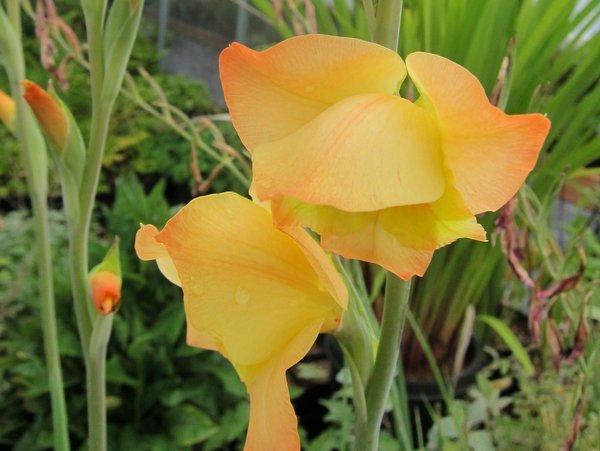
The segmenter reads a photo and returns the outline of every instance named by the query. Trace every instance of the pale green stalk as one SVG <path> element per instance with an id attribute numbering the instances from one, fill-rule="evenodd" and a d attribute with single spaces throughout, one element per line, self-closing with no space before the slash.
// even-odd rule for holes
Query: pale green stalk
<path id="1" fill-rule="evenodd" d="M 380 339 L 373 371 L 366 390 L 367 412 L 367 422 L 364 428 L 356 431 L 355 450 L 360 451 L 377 451 L 381 424 L 386 404 L 396 373 L 400 348 L 400 342 L 408 305 L 410 290 L 410 282 L 404 282 L 391 273 L 387 274 Z"/>
<path id="2" fill-rule="evenodd" d="M 90 341 L 90 353 L 87 362 L 88 367 L 87 376 L 88 419 L 89 423 L 89 448 L 93 451 L 101 451 L 107 449 L 106 437 L 107 436 L 106 413 L 106 383 L 105 379 L 106 369 L 106 358 L 107 346 L 112 328 L 113 314 L 106 316 L 97 316 Z"/>
<path id="3" fill-rule="evenodd" d="M 387 47 L 397 52 L 398 46 L 403 0 L 379 0 L 377 8 L 377 12 L 375 24 L 375 29 L 373 33 L 373 41 L 379 44 Z"/>
<path id="4" fill-rule="evenodd" d="M 106 1 L 85 1 L 81 2 L 84 11 L 89 49 L 92 105 L 92 121 L 86 161 L 80 190 L 77 196 L 79 213 L 76 223 L 70 224 L 70 268 L 76 316 L 81 341 L 84 352 L 86 371 L 88 415 L 88 446 L 91 451 L 106 451 L 106 412 L 105 373 L 106 349 L 112 324 L 112 315 L 105 317 L 98 317 L 94 312 L 89 292 L 88 273 L 88 247 L 90 226 L 109 127 L 110 116 L 115 98 L 107 99 L 103 97 L 104 73 L 104 22 L 106 14 Z"/>
<path id="5" fill-rule="evenodd" d="M 24 58 L 21 43 L 21 22 L 19 2 L 15 0 L 10 0 L 7 5 L 14 39 L 6 43 L 12 47 L 7 50 L 7 67 L 12 95 L 16 103 L 16 132 L 22 152 L 32 210 L 35 235 L 38 252 L 37 264 L 41 305 L 41 321 L 52 411 L 54 442 L 55 450 L 66 451 L 70 449 L 68 430 L 68 419 L 65 400 L 57 333 L 53 278 L 53 270 L 48 219 L 46 172 L 39 173 L 34 169 L 47 154 L 42 135 L 36 144 L 34 137 L 37 130 L 30 134 L 28 125 L 35 127 L 32 123 L 33 119 L 23 95 L 21 83 L 25 76 Z M 40 170 L 47 171 L 45 163 Z"/>

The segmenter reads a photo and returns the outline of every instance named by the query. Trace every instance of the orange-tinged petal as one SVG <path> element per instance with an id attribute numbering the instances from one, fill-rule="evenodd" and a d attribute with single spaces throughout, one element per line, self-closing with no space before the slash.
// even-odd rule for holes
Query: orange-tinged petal
<path id="1" fill-rule="evenodd" d="M 294 239 L 315 271 L 320 276 L 319 280 L 325 287 L 330 294 L 343 309 L 347 308 L 348 296 L 347 288 L 332 264 L 330 257 L 326 255 L 316 241 L 301 227 L 285 227 L 281 230 Z"/>
<path id="2" fill-rule="evenodd" d="M 41 128 L 52 144 L 56 147 L 57 151 L 62 151 L 65 145 L 69 128 L 67 116 L 57 100 L 39 86 L 33 82 L 26 80 L 22 82 L 25 89 L 24 96 L 36 117 Z"/>
<path id="3" fill-rule="evenodd" d="M 136 247 L 143 258 L 159 258 L 167 251 L 181 279 L 188 324 L 188 344 L 208 349 L 216 349 L 229 359 L 248 388 L 252 402 L 246 450 L 299 450 L 300 446 L 296 429 L 297 423 L 289 398 L 285 376 L 286 370 L 305 355 L 321 330 L 334 330 L 339 324 L 342 311 L 347 302 L 347 294 L 339 276 L 323 251 L 302 229 L 292 229 L 293 238 L 274 228 L 269 210 L 234 193 L 224 193 L 195 199 L 179 211 L 158 235 L 156 229 L 147 226 L 139 230 Z M 303 232 L 309 239 L 300 237 Z"/>
<path id="4" fill-rule="evenodd" d="M 341 315 L 341 300 L 335 300 L 320 280 L 319 275 L 294 240 L 274 227 L 269 213 L 261 207 L 232 192 L 195 199 L 175 215 L 155 239 L 165 245 L 181 278 L 188 319 L 194 329 L 210 333 L 219 345 L 219 349 L 236 367 L 260 364 L 280 353 L 291 339 L 308 324 L 316 320 L 335 323 Z"/>
<path id="5" fill-rule="evenodd" d="M 365 93 L 396 93 L 406 74 L 406 68 L 401 58 L 394 52 L 379 45 L 355 39 L 314 34 L 290 38 L 266 50 L 258 52 L 236 43 L 223 51 L 220 57 L 220 71 L 225 99 L 230 111 L 233 123 L 245 146 L 252 152 L 257 145 L 280 139 L 293 132 L 308 122 L 331 105 L 350 96 Z"/>
<path id="6" fill-rule="evenodd" d="M 429 264 L 434 250 L 463 237 L 485 241 L 485 232 L 470 212 L 464 206 L 457 192 L 449 186 L 441 199 L 430 204 L 396 207 L 370 212 L 345 212 L 331 207 L 308 205 L 292 198 L 284 198 L 272 202 L 274 216 L 279 224 L 286 226 L 307 226 L 320 234 L 322 247 L 345 257 L 372 262 L 380 265 L 406 280 L 415 275 L 423 275 Z"/>
<path id="7" fill-rule="evenodd" d="M 260 199 L 272 199 L 282 196 L 291 196 L 309 204 L 326 205 L 350 212 L 371 211 L 394 206 L 420 204 L 434 201 L 442 195 L 445 186 L 439 137 L 435 123 L 423 109 L 400 97 L 384 94 L 364 94 L 351 97 L 336 104 L 294 133 L 280 140 L 257 146 L 253 154 L 253 166 L 255 189 Z"/>
<path id="8" fill-rule="evenodd" d="M 285 374 L 286 370 L 295 364 L 307 353 L 314 342 L 321 327 L 320 320 L 315 320 L 297 333 L 286 345 L 284 351 L 265 363 L 253 368 L 237 368 L 240 375 L 247 385 L 250 396 L 250 422 L 244 451 L 296 451 L 300 449 L 300 444 L 297 429 L 297 421 L 289 397 L 289 393 Z"/>
<path id="9" fill-rule="evenodd" d="M 196 330 L 190 323 L 187 319 L 186 336 L 186 343 L 190 346 L 196 347 L 209 350 L 219 351 L 219 345 L 209 333 L 205 331 Z"/>
<path id="10" fill-rule="evenodd" d="M 142 225 L 136 234 L 135 249 L 138 256 L 141 260 L 155 260 L 159 269 L 168 280 L 176 285 L 181 286 L 181 282 L 179 276 L 171 258 L 167 250 L 164 245 L 155 239 L 159 232 L 155 226 L 149 224 L 147 225 Z"/>
<path id="11" fill-rule="evenodd" d="M 549 129 L 550 121 L 540 114 L 508 115 L 489 103 L 483 88 L 477 79 L 465 69 L 449 60 L 437 55 L 418 52 L 407 56 L 407 69 L 421 96 L 418 102 L 437 118 L 442 138 L 445 161 L 454 178 L 454 183 L 471 212 L 475 214 L 496 210 L 506 203 L 516 192 L 534 166 Z"/>
<path id="12" fill-rule="evenodd" d="M 0 120 L 10 129 L 12 129 L 12 126 L 16 108 L 16 105 L 13 99 L 1 90 L 0 91 Z"/>

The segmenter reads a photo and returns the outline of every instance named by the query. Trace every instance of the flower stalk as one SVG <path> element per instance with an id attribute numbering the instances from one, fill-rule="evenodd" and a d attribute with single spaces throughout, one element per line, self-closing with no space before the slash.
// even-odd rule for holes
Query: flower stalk
<path id="1" fill-rule="evenodd" d="M 19 1 L 12 0 L 7 3 L 8 9 L 8 18 L 0 5 L 0 60 L 5 66 L 10 82 L 11 91 L 16 105 L 15 130 L 22 151 L 32 209 L 35 236 L 38 252 L 37 264 L 41 310 L 41 321 L 52 411 L 54 442 L 54 448 L 59 451 L 68 451 L 70 447 L 68 431 L 68 419 L 65 400 L 57 333 L 53 277 L 53 270 L 48 219 L 47 192 L 47 171 L 46 148 L 41 134 L 22 94 L 21 82 L 25 76 L 24 58 L 21 43 L 21 21 Z"/>
<path id="2" fill-rule="evenodd" d="M 411 283 L 403 281 L 391 273 L 387 273 L 380 339 L 373 372 L 366 389 L 367 415 L 367 422 L 364 428 L 357 431 L 355 446 L 355 450 L 377 451 L 381 423 L 387 401 L 396 373 L 399 355 L 400 341 L 408 307 Z"/>

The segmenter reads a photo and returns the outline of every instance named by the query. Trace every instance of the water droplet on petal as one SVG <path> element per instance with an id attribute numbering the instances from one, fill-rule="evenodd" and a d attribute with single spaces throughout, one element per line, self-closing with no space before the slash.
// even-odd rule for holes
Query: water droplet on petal
<path id="1" fill-rule="evenodd" d="M 229 208 L 228 207 L 225 211 L 227 216 L 230 218 L 233 218 L 234 214 L 233 210 Z"/>
<path id="2" fill-rule="evenodd" d="M 235 300 L 238 304 L 243 305 L 247 304 L 248 303 L 250 299 L 250 295 L 247 290 L 241 288 L 237 288 L 235 294 Z"/>

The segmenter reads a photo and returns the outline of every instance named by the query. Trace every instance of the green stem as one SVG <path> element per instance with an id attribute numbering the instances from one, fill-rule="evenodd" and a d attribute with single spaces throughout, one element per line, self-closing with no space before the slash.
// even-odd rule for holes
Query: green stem
<path id="1" fill-rule="evenodd" d="M 87 238 L 103 159 L 113 102 L 106 102 L 102 96 L 104 80 L 104 51 L 103 36 L 104 8 L 100 8 L 102 12 L 96 11 L 86 11 L 86 23 L 89 52 L 92 104 L 92 118 L 87 160 L 82 181 L 80 200 L 82 220 L 81 226 L 85 232 Z"/>
<path id="2" fill-rule="evenodd" d="M 66 451 L 70 449 L 68 430 L 68 420 L 65 399 L 57 333 L 55 302 L 53 287 L 53 269 L 50 245 L 50 236 L 48 224 L 48 211 L 46 202 L 40 203 L 32 199 L 33 213 L 38 251 L 38 270 L 41 298 L 41 311 L 42 327 L 51 401 L 55 449 Z"/>
<path id="3" fill-rule="evenodd" d="M 68 451 L 70 447 L 68 431 L 68 423 L 57 333 L 53 277 L 53 269 L 48 216 L 46 174 L 37 174 L 34 170 L 37 154 L 45 155 L 46 150 L 40 134 L 39 147 L 34 148 L 35 140 L 33 136 L 40 133 L 39 129 L 27 130 L 33 121 L 22 93 L 21 83 L 25 75 L 24 61 L 20 38 L 21 22 L 19 5 L 17 1 L 9 1 L 8 8 L 11 24 L 14 30 L 16 39 L 11 43 L 13 47 L 9 50 L 12 57 L 7 65 L 12 94 L 16 104 L 16 132 L 22 150 L 29 194 L 31 200 L 35 234 L 38 253 L 37 265 L 41 303 L 41 323 L 51 402 L 55 450 Z M 48 171 L 45 164 L 43 170 Z"/>
<path id="4" fill-rule="evenodd" d="M 105 148 L 113 102 L 107 102 L 102 96 L 104 77 L 104 53 L 103 36 L 106 1 L 98 3 L 88 3 L 84 9 L 88 41 L 91 78 L 92 110 L 92 121 L 86 162 L 79 197 L 80 216 L 77 224 L 72 224 L 71 263 L 72 284 L 75 300 L 75 307 L 81 340 L 84 348 L 87 382 L 89 447 L 92 451 L 106 451 L 106 407 L 105 378 L 106 342 L 99 348 L 93 344 L 97 325 L 92 325 L 92 318 L 97 317 L 93 310 L 88 287 L 88 247 L 90 226 Z"/>
<path id="5" fill-rule="evenodd" d="M 377 451 L 381 423 L 387 399 L 394 380 L 399 354 L 400 341 L 407 310 L 410 291 L 410 282 L 404 282 L 389 272 L 386 279 L 386 287 L 379 345 L 373 371 L 366 392 L 368 419 L 364 429 L 357 431 L 355 447 L 356 451 Z"/>
<path id="6" fill-rule="evenodd" d="M 71 281 L 71 286 L 74 303 L 74 309 L 84 357 L 86 361 L 89 353 L 89 347 L 92 330 L 92 317 L 91 317 L 88 304 L 91 304 L 88 285 L 87 274 L 88 268 L 87 259 L 87 236 L 78 224 L 69 224 L 70 229 L 70 240 L 69 253 L 70 251 L 69 265 Z"/>
<path id="7" fill-rule="evenodd" d="M 377 11 L 375 29 L 373 35 L 373 41 L 379 44 L 387 47 L 396 52 L 398 48 L 402 7 L 403 0 L 379 0 Z"/>
<path id="8" fill-rule="evenodd" d="M 89 437 L 88 442 L 90 451 L 102 451 L 107 449 L 106 444 L 107 425 L 106 424 L 106 410 L 105 373 L 106 353 L 101 355 L 92 357 L 87 361 L 87 399 L 88 407 Z"/>
<path id="9" fill-rule="evenodd" d="M 86 360 L 87 380 L 88 420 L 90 422 L 89 433 L 89 447 L 90 451 L 103 451 L 107 449 L 106 400 L 106 357 L 107 347 L 112 327 L 113 315 L 109 314 L 108 316 L 97 316 L 95 321 L 90 339 L 89 355 Z"/>

